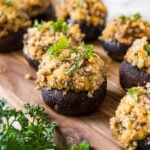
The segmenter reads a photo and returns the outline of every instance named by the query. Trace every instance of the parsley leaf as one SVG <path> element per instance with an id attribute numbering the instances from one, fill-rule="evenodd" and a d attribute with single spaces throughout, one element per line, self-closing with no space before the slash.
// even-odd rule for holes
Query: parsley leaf
<path id="1" fill-rule="evenodd" d="M 61 20 L 57 20 L 59 21 L 53 22 L 51 24 L 51 28 L 56 32 L 64 32 L 68 30 L 69 29 L 67 24 L 65 24 L 67 23 Z"/>
<path id="2" fill-rule="evenodd" d="M 79 146 L 75 145 L 76 144 L 72 145 L 73 146 L 69 149 L 72 150 L 90 150 L 90 145 L 85 141 L 83 141 Z"/>
<path id="3" fill-rule="evenodd" d="M 11 0 L 5 0 L 4 3 L 6 5 L 9 7 L 13 6 L 13 4 Z"/>
<path id="4" fill-rule="evenodd" d="M 150 45 L 146 45 L 145 47 L 144 45 L 144 50 L 146 50 L 149 54 L 150 52 Z"/>
<path id="5" fill-rule="evenodd" d="M 40 31 L 43 27 L 43 25 L 44 21 L 40 22 L 38 20 L 34 20 L 34 27 L 35 27 Z"/>
<path id="6" fill-rule="evenodd" d="M 142 17 L 140 13 L 137 13 L 129 16 L 125 16 L 123 15 L 119 17 L 122 21 L 123 23 L 127 23 L 125 22 L 131 19 L 132 18 L 133 18 L 137 20 L 141 18 Z"/>
<path id="7" fill-rule="evenodd" d="M 25 112 L 18 110 L 14 109 L 10 109 L 5 106 L 6 104 L 6 100 L 2 99 L 1 101 L 0 99 L 0 128 L 1 126 L 0 135 L 0 149 L 7 150 L 44 150 L 49 149 L 56 150 L 60 150 L 59 146 L 52 142 L 52 135 L 51 135 L 53 132 L 55 127 L 55 123 L 53 122 L 49 122 L 47 119 L 47 114 L 44 113 L 44 108 L 43 108 L 39 106 L 32 106 L 29 104 L 24 104 Z"/>
<path id="8" fill-rule="evenodd" d="M 70 43 L 66 37 L 64 36 L 62 36 L 58 41 L 58 42 L 54 44 L 49 48 L 47 52 L 48 52 L 49 56 L 52 57 L 58 56 L 61 52 L 62 49 L 67 49 L 68 48 Z"/>
<path id="9" fill-rule="evenodd" d="M 94 46 L 92 45 L 87 45 L 87 46 L 83 43 L 82 42 L 82 47 L 86 49 L 84 53 L 83 54 L 83 58 L 85 59 L 89 59 L 91 57 L 95 57 L 96 55 L 95 51 L 94 50 Z"/>
<path id="10" fill-rule="evenodd" d="M 135 100 L 137 101 L 138 100 L 138 96 L 140 89 L 140 87 L 132 87 L 134 88 L 127 89 L 128 94 Z"/>

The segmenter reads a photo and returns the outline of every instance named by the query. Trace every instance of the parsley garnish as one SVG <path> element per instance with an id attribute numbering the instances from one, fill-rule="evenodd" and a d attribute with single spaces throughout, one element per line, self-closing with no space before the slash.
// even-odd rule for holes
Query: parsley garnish
<path id="1" fill-rule="evenodd" d="M 65 24 L 67 23 L 61 20 L 57 20 L 59 21 L 53 22 L 51 24 L 51 28 L 56 32 L 64 32 L 68 30 L 69 29 L 67 24 Z"/>
<path id="2" fill-rule="evenodd" d="M 34 20 L 34 27 L 35 27 L 40 31 L 43 27 L 43 25 L 44 21 L 39 22 L 38 20 Z"/>
<path id="3" fill-rule="evenodd" d="M 9 7 L 13 6 L 13 4 L 11 0 L 4 0 L 4 4 L 8 6 Z"/>
<path id="4" fill-rule="evenodd" d="M 55 126 L 55 122 L 49 122 L 47 119 L 48 115 L 44 113 L 44 108 L 41 107 L 37 105 L 38 106 L 32 106 L 29 104 L 24 104 L 25 112 L 21 111 L 23 110 L 10 109 L 5 106 L 6 104 L 6 100 L 2 99 L 1 101 L 0 99 L 0 128 L 1 126 L 0 135 L 0 149 L 7 150 L 45 150 L 47 149 L 60 150 L 59 146 L 52 142 L 52 134 L 54 130 Z M 15 124 L 18 124 L 18 128 L 16 128 Z"/>
<path id="5" fill-rule="evenodd" d="M 71 145 L 73 146 L 69 149 L 71 150 L 90 150 L 90 145 L 85 141 L 83 141 L 79 146 L 74 144 L 75 145 Z"/>
<path id="6" fill-rule="evenodd" d="M 50 47 L 47 52 L 48 52 L 49 56 L 52 57 L 58 56 L 61 52 L 62 49 L 66 49 L 69 48 L 69 44 L 70 44 L 68 40 L 65 36 L 62 36 L 58 41 L 57 43 L 53 44 L 54 45 Z"/>
<path id="7" fill-rule="evenodd" d="M 140 13 L 136 13 L 136 14 L 128 16 L 123 16 L 125 15 L 118 17 L 123 21 L 121 22 L 126 23 L 126 21 L 131 20 L 129 19 L 133 18 L 137 20 L 141 18 L 142 17 Z"/>
<path id="8" fill-rule="evenodd" d="M 140 87 L 132 87 L 134 88 L 127 89 L 128 94 L 135 100 L 137 101 L 138 100 L 138 96 L 140 89 Z"/>
<path id="9" fill-rule="evenodd" d="M 145 47 L 144 45 L 144 50 L 146 50 L 149 54 L 150 52 L 150 45 L 146 45 Z"/>
<path id="10" fill-rule="evenodd" d="M 89 59 L 91 57 L 95 57 L 96 55 L 94 50 L 94 46 L 92 45 L 87 45 L 87 46 L 83 43 L 82 42 L 82 46 L 85 50 L 86 49 L 84 53 L 83 54 L 83 58 L 85 59 Z"/>

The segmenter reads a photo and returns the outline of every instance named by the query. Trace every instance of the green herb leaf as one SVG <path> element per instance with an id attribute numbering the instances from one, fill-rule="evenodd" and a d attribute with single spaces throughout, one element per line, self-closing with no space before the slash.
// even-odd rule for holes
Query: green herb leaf
<path id="1" fill-rule="evenodd" d="M 39 22 L 38 20 L 34 20 L 34 27 L 35 27 L 40 31 L 43 27 L 43 25 L 44 21 Z"/>
<path id="2" fill-rule="evenodd" d="M 144 45 L 144 50 L 146 50 L 149 54 L 150 52 L 150 45 L 146 45 L 145 47 Z"/>
<path id="3" fill-rule="evenodd" d="M 6 5 L 9 7 L 13 6 L 13 4 L 11 0 L 5 0 L 4 3 Z"/>
<path id="4" fill-rule="evenodd" d="M 83 141 L 79 146 L 75 145 L 76 144 L 72 145 L 73 146 L 69 149 L 72 150 L 90 150 L 90 145 L 85 141 Z"/>
<path id="5" fill-rule="evenodd" d="M 123 23 L 127 23 L 125 22 L 129 20 L 132 18 L 136 19 L 136 20 L 141 18 L 142 17 L 140 13 L 137 13 L 129 16 L 125 16 L 123 15 L 119 17 L 122 21 Z"/>
<path id="6" fill-rule="evenodd" d="M 81 68 L 76 64 L 77 65 L 73 65 L 73 67 L 69 68 L 71 69 L 68 69 L 66 73 L 67 73 L 67 74 L 75 71 Z"/>
<path id="7" fill-rule="evenodd" d="M 1 126 L 0 135 L 0 149 L 7 150 L 45 150 L 47 149 L 60 150 L 59 146 L 52 142 L 52 135 L 51 135 L 53 132 L 55 127 L 55 123 L 53 122 L 49 122 L 47 119 L 47 114 L 44 113 L 44 108 L 43 108 L 39 106 L 32 106 L 29 104 L 25 104 L 25 107 L 24 105 L 26 111 L 24 112 L 20 110 L 12 109 L 10 109 L 5 106 L 6 104 L 6 100 L 2 99 L 1 101 L 0 99 L 0 128 Z M 17 128 L 13 125 L 16 123 L 18 124 L 18 128 Z"/>
<path id="8" fill-rule="evenodd" d="M 48 52 L 49 56 L 52 57 L 58 56 L 61 52 L 62 49 L 67 49 L 68 48 L 70 43 L 66 37 L 64 36 L 62 36 L 58 41 L 57 43 L 53 44 L 54 45 L 50 47 L 47 52 Z"/>
<path id="9" fill-rule="evenodd" d="M 82 46 L 85 50 L 86 49 L 84 53 L 83 54 L 83 58 L 85 59 L 89 59 L 91 57 L 95 57 L 96 55 L 95 51 L 94 50 L 94 46 L 92 45 L 86 45 L 83 43 L 82 42 Z"/>
<path id="10" fill-rule="evenodd" d="M 142 17 L 140 13 L 137 13 L 132 16 L 136 19 L 140 19 Z"/>
<path id="11" fill-rule="evenodd" d="M 137 101 L 138 100 L 138 96 L 140 89 L 140 87 L 132 87 L 134 88 L 127 89 L 128 94 L 135 100 Z"/>
<path id="12" fill-rule="evenodd" d="M 59 21 L 53 22 L 51 24 L 51 28 L 56 32 L 64 32 L 68 30 L 69 29 L 67 24 L 65 24 L 67 23 L 61 20 L 57 20 Z"/>

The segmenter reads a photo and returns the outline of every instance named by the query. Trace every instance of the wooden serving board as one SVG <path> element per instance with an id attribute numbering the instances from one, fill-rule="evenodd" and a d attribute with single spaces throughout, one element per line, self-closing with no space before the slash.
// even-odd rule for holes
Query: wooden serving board
<path id="1" fill-rule="evenodd" d="M 56 138 L 59 143 L 64 147 L 64 150 L 67 150 L 70 144 L 74 143 L 78 144 L 84 140 L 88 141 L 93 149 L 98 150 L 121 150 L 122 148 L 118 141 L 112 136 L 112 132 L 109 128 L 109 119 L 113 116 L 120 99 L 124 95 L 124 91 L 120 88 L 118 72 L 119 70 L 119 63 L 114 61 L 110 59 L 101 47 L 101 45 L 99 41 L 93 43 L 96 50 L 104 60 L 106 65 L 107 73 L 107 81 L 108 86 L 107 91 L 107 95 L 103 102 L 99 108 L 96 112 L 90 115 L 81 117 L 74 117 L 64 116 L 56 113 L 43 102 L 40 90 L 36 90 L 36 82 L 35 84 L 36 75 L 35 71 L 29 66 L 23 56 L 21 51 L 7 54 L 0 54 L 0 98 L 4 98 L 8 100 L 8 105 L 13 108 L 22 109 L 24 104 L 28 102 L 32 104 L 38 104 L 43 107 L 44 107 L 50 118 L 56 122 L 58 126 L 56 129 Z M 25 79 L 25 75 L 29 73 L 33 76 L 33 80 L 29 80 Z"/>
<path id="2" fill-rule="evenodd" d="M 88 116 L 78 117 L 72 117 L 60 115 L 55 112 L 44 103 L 42 99 L 40 90 L 36 90 L 36 85 L 35 81 L 36 77 L 35 71 L 29 66 L 23 56 L 21 51 L 7 54 L 0 54 L 0 98 L 6 98 L 8 101 L 8 105 L 13 108 L 22 109 L 24 104 L 28 102 L 32 104 L 38 104 L 45 107 L 46 111 L 49 115 L 51 119 L 52 119 L 56 122 L 58 126 L 56 134 L 58 141 L 63 144 L 65 150 L 67 150 L 66 146 L 68 147 L 72 143 L 79 143 L 84 140 L 88 141 L 93 149 L 100 150 L 122 150 L 121 146 L 113 136 L 111 131 L 109 128 L 109 118 L 114 115 L 115 110 L 118 104 L 120 99 L 124 94 L 124 93 L 119 84 L 119 78 L 118 73 L 119 67 L 119 63 L 114 61 L 109 58 L 101 47 L 100 41 L 93 43 L 96 50 L 104 60 L 106 64 L 108 84 L 107 95 L 103 102 L 99 108 L 96 112 Z M 28 73 L 31 74 L 34 79 L 30 80 L 25 79 L 25 75 Z"/>

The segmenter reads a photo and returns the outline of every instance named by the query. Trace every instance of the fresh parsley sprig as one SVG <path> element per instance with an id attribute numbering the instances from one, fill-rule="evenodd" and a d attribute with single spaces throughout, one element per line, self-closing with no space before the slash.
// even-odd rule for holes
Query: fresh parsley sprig
<path id="1" fill-rule="evenodd" d="M 59 20 L 55 22 L 52 22 L 50 28 L 51 26 L 52 30 L 54 30 L 56 32 L 64 32 L 68 30 L 69 29 L 67 24 L 65 24 L 67 23 L 61 20 Z"/>
<path id="2" fill-rule="evenodd" d="M 70 43 L 66 37 L 64 36 L 62 36 L 58 41 L 58 42 L 54 44 L 48 49 L 47 53 L 48 53 L 50 57 L 54 57 L 59 55 L 60 54 L 62 49 L 66 49 L 69 48 Z"/>
<path id="3" fill-rule="evenodd" d="M 24 104 L 25 112 L 22 112 L 20 109 L 19 111 L 15 109 L 10 109 L 6 107 L 6 100 L 2 99 L 1 101 L 0 99 L 0 128 L 1 126 L 0 135 L 0 149 L 3 150 L 44 150 L 49 149 L 56 150 L 60 150 L 59 146 L 52 142 L 52 134 L 54 130 L 55 126 L 55 124 L 56 123 L 47 121 L 47 116 L 44 112 L 44 108 L 43 108 L 39 106 L 32 106 L 29 104 Z"/>
<path id="4" fill-rule="evenodd" d="M 140 91 L 140 87 L 132 87 L 134 88 L 127 89 L 127 92 L 134 100 L 138 101 L 138 95 Z"/>
<path id="5" fill-rule="evenodd" d="M 84 141 L 79 145 L 75 145 L 75 144 L 71 146 L 70 150 L 90 150 L 90 145 L 85 141 Z"/>

